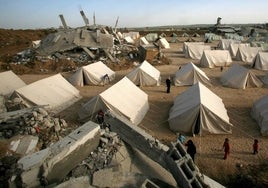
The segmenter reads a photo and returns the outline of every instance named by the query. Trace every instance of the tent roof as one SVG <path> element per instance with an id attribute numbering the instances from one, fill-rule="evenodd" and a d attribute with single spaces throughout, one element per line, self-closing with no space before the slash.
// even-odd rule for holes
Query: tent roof
<path id="1" fill-rule="evenodd" d="M 109 76 L 110 80 L 113 80 L 115 76 L 115 72 L 112 70 L 102 62 L 100 61 L 93 63 L 82 67 L 76 71 L 73 75 L 68 78 L 69 82 L 76 86 L 81 86 L 93 84 L 91 85 L 97 85 L 101 84 L 103 80 L 103 76 L 106 74 Z"/>
<path id="2" fill-rule="evenodd" d="M 186 54 L 187 52 L 188 45 L 196 45 L 194 44 L 204 45 L 204 42 L 184 42 L 183 45 L 183 53 Z"/>
<path id="3" fill-rule="evenodd" d="M 161 72 L 157 69 L 147 61 L 146 60 L 138 67 L 136 68 L 139 69 L 140 69 L 144 71 L 149 75 L 155 78 L 155 79 L 159 79 L 160 73 Z"/>
<path id="4" fill-rule="evenodd" d="M 216 95 L 202 84 L 198 82 L 198 83 L 194 85 L 175 98 L 174 103 L 170 111 L 169 118 L 169 122 L 172 129 L 177 129 L 177 131 L 183 130 L 183 132 L 187 131 L 194 131 L 192 126 L 196 126 L 197 120 L 200 116 L 201 131 L 219 134 L 224 133 L 231 133 L 230 127 L 233 126 L 229 122 L 229 118 L 226 110 L 221 98 Z M 189 123 L 193 122 L 193 124 Z"/>
<path id="5" fill-rule="evenodd" d="M 222 50 L 228 50 L 230 45 L 230 44 L 235 43 L 240 43 L 242 42 L 237 40 L 231 39 L 221 39 L 219 42 L 218 47 Z"/>
<path id="6" fill-rule="evenodd" d="M 197 43 L 193 43 L 192 45 L 191 43 L 187 45 L 185 56 L 186 58 L 199 59 L 201 58 L 204 50 L 211 50 L 211 47 L 208 45 L 201 44 Z"/>
<path id="7" fill-rule="evenodd" d="M 251 116 L 256 120 L 258 124 L 261 129 L 261 132 L 263 136 L 267 136 L 268 134 L 268 95 L 265 95 L 254 102 L 253 105 L 251 112 Z"/>
<path id="8" fill-rule="evenodd" d="M 12 71 L 5 71 L 0 73 L 0 95 L 8 95 L 12 93 L 13 91 L 22 87 L 26 86 L 26 84 Z"/>
<path id="9" fill-rule="evenodd" d="M 210 80 L 205 73 L 191 62 L 190 62 L 180 68 L 175 74 L 174 82 L 175 86 L 192 85 L 198 82 L 202 82 L 204 84 L 211 85 L 210 82 Z"/>
<path id="10" fill-rule="evenodd" d="M 160 71 L 157 69 L 155 67 L 145 60 L 144 60 L 142 64 L 141 64 L 125 76 L 127 77 L 135 84 L 144 86 L 149 85 L 160 85 L 161 78 L 160 77 Z"/>
<path id="11" fill-rule="evenodd" d="M 229 66 L 232 62 L 231 56 L 229 51 L 227 50 L 204 50 L 202 56 L 200 60 L 200 65 L 203 67 L 207 67 L 211 68 L 225 66 Z"/>
<path id="12" fill-rule="evenodd" d="M 260 87 L 263 85 L 262 83 L 256 76 L 252 71 L 238 64 L 234 64 L 222 75 L 220 80 L 224 86 L 228 86 L 234 88 L 240 88 L 244 89 L 247 87 Z"/>
<path id="13" fill-rule="evenodd" d="M 118 82 L 83 105 L 82 109 L 79 111 L 79 115 L 80 119 L 86 119 L 96 112 L 96 106 L 100 106 L 110 110 L 121 116 L 125 117 L 129 121 L 136 126 L 140 122 L 147 112 L 149 108 L 148 99 L 148 95 L 131 82 L 128 78 L 125 77 Z M 100 101 L 104 105 L 99 105 Z"/>
<path id="14" fill-rule="evenodd" d="M 239 47 L 247 46 L 251 46 L 250 45 L 249 43 L 231 43 L 229 47 L 229 50 L 232 57 L 235 57 L 237 53 Z"/>
<path id="15" fill-rule="evenodd" d="M 78 90 L 73 86 L 64 78 L 63 78 L 61 74 L 56 74 L 56 75 L 45 78 L 15 90 L 11 97 L 13 98 L 16 97 L 20 97 L 25 100 L 25 101 L 29 106 L 36 105 L 49 105 L 49 107 L 53 112 L 57 113 L 71 105 L 75 102 L 79 100 L 81 97 Z"/>
<path id="16" fill-rule="evenodd" d="M 170 46 L 168 42 L 165 38 L 161 38 L 160 40 L 159 38 L 159 45 L 164 48 L 166 49 L 171 47 Z"/>
<path id="17" fill-rule="evenodd" d="M 258 53 L 254 59 L 253 62 L 253 68 L 261 70 L 268 70 L 268 52 L 258 52 Z"/>
<path id="18" fill-rule="evenodd" d="M 236 60 L 245 62 L 251 64 L 252 64 L 253 60 L 259 51 L 262 51 L 261 47 L 256 47 L 244 46 L 240 46 L 237 51 L 236 58 Z"/>

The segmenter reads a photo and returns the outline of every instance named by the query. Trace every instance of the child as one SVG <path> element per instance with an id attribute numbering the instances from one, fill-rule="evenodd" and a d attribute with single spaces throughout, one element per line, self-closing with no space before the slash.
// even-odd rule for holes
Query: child
<path id="1" fill-rule="evenodd" d="M 230 152 L 230 148 L 229 139 L 227 138 L 226 137 L 223 145 L 224 153 L 224 158 L 222 159 L 226 160 Z"/>
<path id="2" fill-rule="evenodd" d="M 185 139 L 185 138 L 180 132 L 178 135 L 178 141 L 183 144 Z"/>
<path id="3" fill-rule="evenodd" d="M 258 153 L 258 140 L 256 139 L 254 139 L 253 148 L 253 153 L 254 155 Z"/>

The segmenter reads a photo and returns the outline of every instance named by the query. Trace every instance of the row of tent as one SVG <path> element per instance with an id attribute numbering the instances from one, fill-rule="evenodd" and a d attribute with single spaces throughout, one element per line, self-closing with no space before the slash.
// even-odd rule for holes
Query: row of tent
<path id="1" fill-rule="evenodd" d="M 72 85 L 81 87 L 85 85 L 104 85 L 105 83 L 104 76 L 107 75 L 109 79 L 110 83 L 111 82 L 115 79 L 115 72 L 112 70 L 110 68 L 100 61 L 98 61 L 98 62 L 87 65 L 80 68 L 72 75 L 68 78 L 68 80 Z M 161 82 L 160 71 L 158 70 L 149 63 L 145 61 L 130 72 L 127 76 L 135 85 L 144 86 L 152 86 L 156 85 L 159 86 Z"/>
<path id="2" fill-rule="evenodd" d="M 104 75 L 106 75 L 109 77 L 109 81 L 113 81 L 115 78 L 115 72 L 113 71 L 103 63 L 100 61 L 80 68 L 72 75 L 67 79 L 71 84 L 75 86 L 94 85 L 101 85 L 105 84 Z M 261 80 L 249 69 L 237 64 L 233 64 L 222 76 L 221 81 L 224 86 L 235 88 L 240 88 L 244 89 L 247 87 L 261 87 L 263 84 Z M 133 82 L 136 86 L 157 86 L 161 85 L 161 78 L 160 71 L 153 66 L 145 60 L 145 61 L 128 73 L 126 77 Z M 192 63 L 190 62 L 183 66 L 178 70 L 176 72 L 173 80 L 175 86 L 179 86 L 192 85 L 198 82 L 202 83 L 209 86 L 211 85 L 210 80 L 204 72 Z M 264 83 L 265 83 L 266 78 L 265 76 Z"/>
<path id="3" fill-rule="evenodd" d="M 238 64 L 234 64 L 225 72 L 224 72 L 220 79 L 221 82 L 223 86 L 240 89 L 244 89 L 247 87 L 261 87 L 263 86 L 263 82 L 267 85 L 266 80 L 268 76 L 263 79 L 263 81 L 256 76 L 251 70 L 244 67 Z M 177 86 L 181 86 L 197 84 L 195 83 L 199 82 L 207 86 L 211 86 L 210 80 L 206 74 L 200 69 L 192 63 L 190 62 L 185 65 L 175 73 L 174 81 L 174 85 Z"/>
<path id="4" fill-rule="evenodd" d="M 200 82 L 198 82 L 181 94 L 177 96 L 171 109 L 170 110 L 168 122 L 171 130 L 180 132 L 196 134 L 205 134 L 209 133 L 216 134 L 230 134 L 232 125 L 229 121 L 228 115 L 221 98 L 216 95 Z M 138 125 L 149 110 L 148 95 L 126 77 L 125 77 L 103 92 L 93 98 L 83 105 L 78 114 L 81 121 L 87 121 L 93 118 L 95 113 L 100 109 L 113 111 L 134 125 Z M 24 100 L 28 106 L 41 105 L 48 105 L 51 111 L 58 112 L 68 107 L 80 99 L 81 97 L 78 90 L 73 86 L 63 77 L 59 74 L 52 76 L 27 85 L 22 84 L 20 88 L 14 88 L 12 93 L 9 87 L 10 92 L 3 92 L 7 87 L 2 86 L 10 83 L 1 84 L 1 93 L 11 93 L 10 98 L 18 97 Z M 266 134 L 267 126 L 267 101 L 267 96 L 264 102 L 257 102 L 256 104 L 258 108 L 253 110 L 254 118 L 256 117 L 257 121 L 261 128 L 262 134 Z M 4 74 L 6 80 L 17 76 L 11 71 L 0 74 L 1 79 Z"/>
<path id="5" fill-rule="evenodd" d="M 260 47 L 251 47 L 250 44 L 242 43 L 236 43 L 232 40 L 225 40 L 225 42 L 221 42 L 220 45 L 221 50 L 211 50 L 211 47 L 208 45 L 206 45 L 202 42 L 184 42 L 183 47 L 183 52 L 186 58 L 189 58 L 199 60 L 200 66 L 205 67 L 211 68 L 225 66 L 229 66 L 233 63 L 232 57 L 235 57 L 236 60 L 244 62 L 248 65 L 251 65 L 253 68 L 263 70 L 268 70 L 268 52 L 264 52 Z"/>

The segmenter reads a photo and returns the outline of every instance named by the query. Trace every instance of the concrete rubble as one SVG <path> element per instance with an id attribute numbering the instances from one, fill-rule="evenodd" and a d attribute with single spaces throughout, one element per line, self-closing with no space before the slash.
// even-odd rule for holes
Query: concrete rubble
<path id="1" fill-rule="evenodd" d="M 22 158 L 17 162 L 22 171 L 20 175 L 21 184 L 27 187 L 37 187 L 43 185 L 47 185 L 60 182 L 68 173 L 86 157 L 98 146 L 99 142 L 99 125 L 92 122 L 88 122 L 83 125 L 59 141 L 47 148 L 31 155 Z"/>
<path id="2" fill-rule="evenodd" d="M 13 58 L 12 63 L 15 64 L 28 64 L 36 62 L 43 62 L 41 63 L 52 62 L 56 63 L 62 60 L 67 60 L 75 63 L 75 66 L 65 67 L 63 71 L 73 71 L 82 65 L 86 65 L 98 61 L 102 61 L 107 64 L 112 63 L 121 64 L 126 62 L 131 63 L 134 61 L 144 61 L 140 59 L 139 46 L 144 44 L 148 46 L 150 42 L 154 47 L 155 45 L 157 52 L 160 44 L 163 48 L 167 48 L 169 44 L 162 38 L 159 43 L 157 41 L 160 39 L 157 33 L 148 34 L 147 36 L 143 38 L 141 43 L 139 32 L 135 31 L 128 32 L 121 29 L 121 32 L 115 28 L 99 25 L 90 25 L 83 11 L 80 11 L 82 17 L 85 23 L 85 26 L 74 28 L 69 27 L 64 19 L 63 15 L 59 15 L 63 26 L 53 33 L 48 34 L 45 38 L 37 41 L 33 41 L 31 47 L 16 54 Z M 40 67 L 40 72 L 47 72 L 48 70 Z M 159 56 L 154 56 L 151 60 L 159 60 Z"/>
<path id="3" fill-rule="evenodd" d="M 37 106 L 30 108 L 23 108 L 18 110 L 5 112 L 0 114 L 0 137 L 3 138 L 8 139 L 14 136 L 19 135 L 30 135 L 37 136 L 39 140 L 38 144 L 41 148 L 45 148 L 54 142 L 59 140 L 61 136 L 68 130 L 68 126 L 65 120 L 61 118 L 57 117 L 53 117 L 53 114 L 49 114 L 42 106 Z"/>
<path id="4" fill-rule="evenodd" d="M 172 143 L 168 147 L 138 127 L 130 125 L 109 112 L 105 113 L 104 123 L 100 125 L 90 121 L 80 126 L 75 130 L 70 133 L 70 129 L 64 119 L 58 117 L 54 117 L 41 106 L 37 106 L 30 108 L 25 108 L 19 99 L 12 101 L 8 101 L 8 110 L 15 109 L 14 111 L 9 111 L 0 113 L 1 137 L 5 139 L 10 139 L 8 148 L 6 148 L 6 156 L 1 159 L 0 166 L 1 177 L 0 182 L 10 187 L 20 187 L 59 186 L 66 187 L 66 181 L 75 182 L 82 187 L 88 185 L 98 187 L 179 187 L 209 187 L 206 183 L 202 175 L 180 143 Z"/>
<path id="5" fill-rule="evenodd" d="M 52 138 L 46 138 L 50 141 L 45 147 L 41 148 L 37 146 L 37 141 L 43 139 L 37 134 L 34 136 L 27 134 L 18 138 L 14 137 L 9 149 L 14 152 L 2 159 L 0 165 L 3 176 L 1 181 L 10 187 L 29 187 L 50 186 L 67 187 L 76 181 L 78 187 L 94 186 L 95 187 L 192 187 L 209 187 L 206 181 L 200 172 L 186 152 L 184 147 L 179 143 L 172 143 L 168 147 L 138 127 L 129 125 L 119 117 L 115 117 L 111 112 L 105 114 L 105 122 L 101 125 L 95 123 L 90 121 L 84 124 L 64 137 L 59 137 L 57 141 Z M 35 108 L 31 109 L 24 109 L 14 112 L 8 116 L 0 114 L 1 119 L 15 119 L 19 117 L 19 119 L 30 118 L 31 121 L 39 121 L 37 125 L 41 125 L 40 120 L 46 118 L 49 114 L 41 108 Z M 44 128 L 41 128 L 39 133 L 46 129 L 49 129 L 49 125 Z M 53 130 L 55 133 L 57 129 L 53 123 Z M 38 117 L 41 113 L 43 118 Z M 38 147 L 40 150 L 35 152 Z"/>

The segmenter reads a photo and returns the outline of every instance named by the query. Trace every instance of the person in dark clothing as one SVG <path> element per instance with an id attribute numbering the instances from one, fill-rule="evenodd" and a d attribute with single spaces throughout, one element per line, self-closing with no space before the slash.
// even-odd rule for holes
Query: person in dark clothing
<path id="1" fill-rule="evenodd" d="M 253 148 L 253 153 L 254 155 L 258 153 L 258 140 L 256 139 L 254 139 Z"/>
<path id="2" fill-rule="evenodd" d="M 186 149 L 187 152 L 191 157 L 194 162 L 196 151 L 196 147 L 193 142 L 192 140 L 188 140 L 186 144 L 184 145 L 187 146 L 187 151 Z"/>
<path id="3" fill-rule="evenodd" d="M 97 114 L 97 120 L 99 124 L 102 124 L 104 121 L 104 112 L 101 110 L 99 110 Z"/>
<path id="4" fill-rule="evenodd" d="M 170 77 L 166 79 L 166 83 L 167 91 L 165 92 L 170 93 L 171 82 Z"/>
<path id="5" fill-rule="evenodd" d="M 224 158 L 222 159 L 226 160 L 230 152 L 230 148 L 229 139 L 227 138 L 226 137 L 223 145 L 224 154 Z"/>

